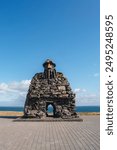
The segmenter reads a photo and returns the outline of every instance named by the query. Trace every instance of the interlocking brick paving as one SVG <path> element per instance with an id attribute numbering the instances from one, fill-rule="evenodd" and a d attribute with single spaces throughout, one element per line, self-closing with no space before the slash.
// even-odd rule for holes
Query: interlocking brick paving
<path id="1" fill-rule="evenodd" d="M 83 122 L 13 122 L 13 119 L 0 118 L 0 150 L 99 150 L 100 148 L 100 119 L 99 115 L 97 116 L 93 115 L 95 116 L 82 116 L 83 120 Z"/>

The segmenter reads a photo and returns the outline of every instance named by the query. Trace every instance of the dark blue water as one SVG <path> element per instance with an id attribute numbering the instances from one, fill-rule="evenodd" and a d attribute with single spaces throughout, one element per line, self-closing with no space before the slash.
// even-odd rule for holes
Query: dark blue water
<path id="1" fill-rule="evenodd" d="M 100 112 L 100 106 L 79 106 L 77 107 L 76 108 L 76 112 Z"/>
<path id="2" fill-rule="evenodd" d="M 11 107 L 2 106 L 1 108 L 0 106 L 0 111 L 15 111 L 20 112 L 18 111 L 22 112 L 23 111 L 23 107 L 13 107 L 9 106 Z"/>
<path id="3" fill-rule="evenodd" d="M 76 106 L 76 112 L 100 112 L 100 106 Z M 15 111 L 20 112 L 18 111 L 22 112 L 23 111 L 23 107 L 0 107 L 0 111 Z M 49 107 L 48 110 L 50 112 L 54 111 L 53 110 L 52 107 Z"/>

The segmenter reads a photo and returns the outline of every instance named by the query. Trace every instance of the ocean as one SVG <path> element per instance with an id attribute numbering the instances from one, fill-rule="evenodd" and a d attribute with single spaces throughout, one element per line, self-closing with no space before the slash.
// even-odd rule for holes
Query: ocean
<path id="1" fill-rule="evenodd" d="M 100 112 L 100 106 L 76 106 L 75 110 L 77 111 L 75 112 Z M 0 106 L 0 111 L 13 111 L 22 112 L 23 111 L 23 107 L 10 107 Z M 53 111 L 52 107 L 49 107 L 48 110 L 48 112 L 52 112 Z"/>

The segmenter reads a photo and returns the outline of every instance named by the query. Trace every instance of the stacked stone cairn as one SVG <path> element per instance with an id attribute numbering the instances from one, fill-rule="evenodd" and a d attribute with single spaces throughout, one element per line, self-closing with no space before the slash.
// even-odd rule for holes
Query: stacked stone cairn
<path id="1" fill-rule="evenodd" d="M 31 117 L 43 119 L 47 117 L 48 117 L 48 112 L 47 114 L 48 106 L 51 104 L 53 107 L 53 117 L 62 118 L 62 119 L 73 118 L 77 118 L 78 116 L 76 112 L 75 111 L 75 95 L 72 91 L 70 87 L 70 85 L 66 78 L 64 77 L 62 73 L 58 72 L 57 73 L 55 69 L 56 65 L 51 60 L 47 59 L 43 65 L 44 69 L 44 73 L 36 73 L 32 79 L 31 84 L 30 84 L 24 108 L 24 116 L 27 117 Z"/>

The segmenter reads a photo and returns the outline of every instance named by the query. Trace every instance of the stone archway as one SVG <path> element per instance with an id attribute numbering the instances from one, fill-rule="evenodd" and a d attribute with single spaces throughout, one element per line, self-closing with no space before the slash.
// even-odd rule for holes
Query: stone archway
<path id="1" fill-rule="evenodd" d="M 46 116 L 49 117 L 55 117 L 55 115 L 56 109 L 54 104 L 49 102 L 46 102 Z M 52 113 L 49 113 L 48 110 L 49 106 L 52 107 Z"/>

